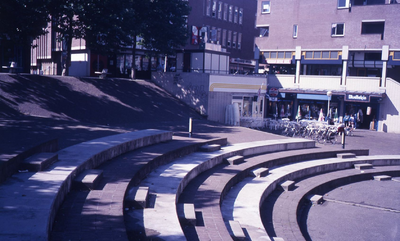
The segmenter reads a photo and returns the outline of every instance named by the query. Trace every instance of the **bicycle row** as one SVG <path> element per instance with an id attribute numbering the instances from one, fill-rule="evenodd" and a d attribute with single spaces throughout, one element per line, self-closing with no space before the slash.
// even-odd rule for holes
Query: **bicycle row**
<path id="1" fill-rule="evenodd" d="M 314 121 L 304 120 L 298 122 L 282 119 L 284 120 L 269 120 L 267 127 L 270 131 L 287 136 L 294 137 L 300 137 L 312 139 L 317 141 L 318 143 L 325 144 L 329 143 L 334 144 L 340 142 L 341 137 L 338 135 L 343 132 L 347 135 L 352 135 L 353 128 L 349 127 L 345 127 L 342 123 L 337 123 L 333 125 L 329 125 L 325 122 Z"/>

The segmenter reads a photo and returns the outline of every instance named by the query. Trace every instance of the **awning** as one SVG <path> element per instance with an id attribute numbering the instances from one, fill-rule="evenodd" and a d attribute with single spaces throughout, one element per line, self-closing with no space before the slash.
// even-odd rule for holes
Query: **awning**
<path id="1" fill-rule="evenodd" d="M 386 97 L 386 93 L 384 91 L 378 92 L 357 91 L 335 90 L 308 89 L 283 88 L 279 88 L 279 93 L 289 93 L 298 94 L 298 99 L 305 99 L 324 100 L 328 100 L 328 96 L 325 94 L 329 91 L 331 91 L 333 95 L 340 95 L 344 96 L 345 100 L 348 101 L 365 102 L 369 102 L 371 97 L 383 98 Z"/>

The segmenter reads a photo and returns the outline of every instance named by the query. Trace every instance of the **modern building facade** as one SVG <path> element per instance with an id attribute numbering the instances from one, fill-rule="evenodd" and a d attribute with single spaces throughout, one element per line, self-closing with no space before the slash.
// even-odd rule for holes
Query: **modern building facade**
<path id="1" fill-rule="evenodd" d="M 186 45 L 179 49 L 177 55 L 164 57 L 154 56 L 141 45 L 137 45 L 135 56 L 132 56 L 132 48 L 128 47 L 123 51 L 114 55 L 105 56 L 99 55 L 88 49 L 83 39 L 74 39 L 72 49 L 70 75 L 77 76 L 96 76 L 95 73 L 107 69 L 113 76 L 122 77 L 130 77 L 131 65 L 135 66 L 138 78 L 150 78 L 150 71 L 162 70 L 184 72 L 219 73 L 223 74 L 236 73 L 248 73 L 254 71 L 256 64 L 254 60 L 254 40 L 258 31 L 255 27 L 255 14 L 257 10 L 257 0 L 248 1 L 234 0 L 189 0 L 192 10 L 187 20 L 187 25 L 189 38 Z M 48 33 L 34 40 L 31 55 L 31 72 L 39 74 L 58 75 L 62 74 L 62 67 L 65 61 L 66 47 L 60 42 L 56 32 L 52 30 L 52 23 L 48 23 Z M 142 41 L 137 36 L 137 42 Z"/>
<path id="2" fill-rule="evenodd" d="M 192 10 L 188 18 L 188 27 L 190 34 L 190 38 L 184 48 L 177 55 L 177 72 L 195 72 L 225 74 L 241 74 L 252 73 L 257 64 L 254 60 L 254 39 L 257 35 L 258 31 L 255 27 L 255 14 L 257 10 L 257 0 L 251 0 L 247 1 L 237 0 L 188 0 Z"/>
<path id="3" fill-rule="evenodd" d="M 304 0 L 259 0 L 258 5 L 256 25 L 259 31 L 259 35 L 256 39 L 256 44 L 259 48 L 262 60 L 269 65 L 268 80 L 268 90 L 272 93 L 280 93 L 267 101 L 268 117 L 286 117 L 293 118 L 299 109 L 303 118 L 316 119 L 321 109 L 328 115 L 328 98 L 330 103 L 329 110 L 343 118 L 346 112 L 350 115 L 359 113 L 363 117 L 359 124 L 359 128 L 374 129 L 383 131 L 400 132 L 400 122 L 399 115 L 400 103 L 395 90 L 399 91 L 400 71 L 400 29 L 398 23 L 398 16 L 400 12 L 400 4 L 392 0 L 326 0 L 322 1 Z"/>

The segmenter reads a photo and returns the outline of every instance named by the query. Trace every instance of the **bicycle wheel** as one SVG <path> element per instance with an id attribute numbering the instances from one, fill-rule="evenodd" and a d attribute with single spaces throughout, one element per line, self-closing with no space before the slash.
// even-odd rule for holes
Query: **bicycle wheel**
<path id="1" fill-rule="evenodd" d="M 337 137 L 338 137 L 337 133 L 331 133 L 330 136 L 330 143 L 331 141 L 332 145 L 335 145 L 337 142 Z"/>
<path id="2" fill-rule="evenodd" d="M 318 143 L 323 144 L 324 144 L 326 140 L 326 136 L 323 134 L 318 134 L 317 139 Z"/>

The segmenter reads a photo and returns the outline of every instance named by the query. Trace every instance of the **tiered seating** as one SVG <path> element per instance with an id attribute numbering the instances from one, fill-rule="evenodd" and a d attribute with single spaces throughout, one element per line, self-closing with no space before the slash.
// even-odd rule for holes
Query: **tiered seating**
<path id="1" fill-rule="evenodd" d="M 143 225 L 143 229 L 153 231 L 146 233 L 147 238 L 159 238 L 165 240 L 187 240 L 180 225 L 178 216 L 185 216 L 184 214 L 178 215 L 176 206 L 179 196 L 188 183 L 199 174 L 216 166 L 222 163 L 228 158 L 233 156 L 240 155 L 244 157 L 252 155 L 257 155 L 265 153 L 295 149 L 310 148 L 315 146 L 315 142 L 309 140 L 290 139 L 286 140 L 261 141 L 248 143 L 237 144 L 220 148 L 215 148 L 213 152 L 205 151 L 209 146 L 201 148 L 202 152 L 198 152 L 178 159 L 168 164 L 156 169 L 144 180 L 139 185 L 148 187 L 152 195 L 156 196 L 155 201 L 151 208 L 140 210 L 134 210 L 128 214 L 134 217 L 134 219 L 139 220 L 143 217 Z M 222 220 L 221 216 L 220 235 L 223 239 L 231 237 L 226 228 Z M 218 223 L 217 216 L 214 216 L 212 222 Z M 208 194 L 202 198 L 210 198 Z"/>
<path id="2" fill-rule="evenodd" d="M 352 168 L 356 165 L 362 163 L 369 163 L 375 165 L 400 165 L 400 156 L 360 156 L 356 158 L 333 158 L 313 160 L 309 161 L 271 168 L 269 175 L 264 178 L 252 179 L 254 178 L 246 178 L 243 182 L 238 190 L 234 191 L 236 198 L 235 203 L 225 204 L 233 207 L 225 207 L 233 212 L 223 217 L 228 218 L 230 217 L 237 221 L 246 229 L 251 240 L 257 240 L 261 237 L 268 238 L 269 236 L 263 227 L 260 211 L 260 206 L 268 195 L 276 188 L 287 180 L 293 180 L 301 178 L 305 176 L 314 175 L 321 173 Z M 308 190 L 301 194 L 299 198 L 277 211 L 275 216 L 282 217 L 283 214 L 286 218 L 289 212 L 292 218 L 284 222 L 280 219 L 275 226 L 277 227 L 276 233 L 278 237 L 292 226 L 292 230 L 286 235 L 284 240 L 293 240 L 294 237 L 302 237 L 301 233 L 299 228 L 293 228 L 293 222 L 297 224 L 297 208 L 301 199 L 306 197 L 312 190 L 327 183 L 333 182 L 336 177 L 332 174 L 326 174 L 324 179 L 320 179 L 313 187 L 307 186 Z M 349 171 L 341 173 L 350 176 L 360 175 L 370 177 L 372 171 L 376 174 L 381 173 L 383 170 L 370 169 L 370 173 L 362 172 L 356 169 L 350 169 Z M 391 166 L 389 170 L 398 171 L 399 168 L 395 169 Z M 299 192 L 296 188 L 296 192 Z"/>
<path id="3" fill-rule="evenodd" d="M 372 180 L 374 176 L 379 176 L 383 174 L 399 173 L 400 169 L 400 166 L 381 166 L 361 172 L 359 170 L 351 169 L 340 170 L 314 176 L 307 178 L 296 183 L 296 189 L 292 191 L 281 194 L 275 202 L 273 212 L 273 222 L 271 225 L 274 231 L 275 235 L 281 237 L 285 240 L 301 240 L 305 232 L 307 236 L 307 230 L 301 230 L 300 225 L 295 225 L 298 221 L 298 209 L 303 205 L 301 204 L 309 199 L 315 205 L 319 204 L 325 200 L 324 196 L 316 194 L 315 193 L 323 194 L 320 190 L 326 190 L 334 186 L 367 180 Z"/>
<path id="4" fill-rule="evenodd" d="M 195 228 L 198 236 L 206 239 L 212 233 L 218 232 L 227 234 L 230 228 L 227 220 L 234 220 L 228 215 L 233 212 L 230 210 L 222 210 L 223 217 L 220 210 L 220 204 L 226 194 L 230 191 L 233 186 L 245 178 L 248 177 L 258 183 L 261 178 L 268 174 L 269 170 L 267 167 L 273 167 L 279 165 L 287 164 L 318 158 L 334 157 L 338 153 L 344 152 L 342 150 L 336 151 L 323 151 L 319 149 L 287 150 L 283 150 L 275 152 L 246 158 L 244 162 L 238 165 L 223 165 L 216 167 L 206 180 L 202 183 L 198 189 L 194 200 L 195 206 L 197 211 L 203 213 L 204 226 L 196 226 Z M 364 155 L 368 154 L 368 150 L 354 150 L 357 154 Z M 254 200 L 257 196 L 250 191 L 246 198 Z M 213 213 L 213 219 L 204 216 Z M 220 224 L 225 222 L 229 229 Z M 262 223 L 257 227 L 263 229 Z M 240 205 L 247 206 L 245 201 Z M 262 236 L 258 236 L 255 240 L 262 238 Z M 232 227 L 231 235 L 234 235 Z M 265 238 L 269 238 L 265 234 Z"/>
<path id="5" fill-rule="evenodd" d="M 171 140 L 172 136 L 172 132 L 156 130 L 144 130 L 102 138 L 78 144 L 62 150 L 58 152 L 58 161 L 45 170 L 38 172 L 24 172 L 15 174 L 12 178 L 7 179 L 0 187 L 0 206 L 1 208 L 0 223 L 5 224 L 0 226 L 0 239 L 3 240 L 18 237 L 23 240 L 47 240 L 49 232 L 52 228 L 53 222 L 57 211 L 70 189 L 73 179 L 83 171 L 87 169 L 95 168 L 104 162 L 126 152 L 145 146 L 165 141 Z"/>
<path id="6" fill-rule="evenodd" d="M 108 240 L 128 240 L 128 238 L 134 236 L 132 239 L 138 239 L 137 235 L 144 235 L 145 231 L 138 225 L 129 226 L 131 214 L 131 210 L 137 210 L 141 212 L 152 205 L 151 200 L 152 196 L 148 187 L 141 185 L 141 180 L 147 177 L 150 172 L 157 167 L 166 164 L 178 157 L 186 155 L 195 151 L 201 146 L 208 144 L 213 144 L 218 143 L 221 145 L 226 145 L 226 138 L 222 138 L 207 140 L 180 137 L 174 136 L 171 141 L 155 144 L 127 153 L 101 165 L 98 169 L 103 171 L 103 179 L 97 188 L 88 193 L 83 191 L 79 192 L 72 192 L 67 198 L 56 219 L 56 224 L 52 233 L 52 239 L 57 240 L 68 237 L 71 239 L 78 237 L 85 240 L 99 239 Z M 77 228 L 66 233 L 64 231 L 73 225 L 78 222 Z M 126 215 L 125 220 L 128 224 L 127 230 L 124 221 L 124 214 Z M 76 203 L 80 203 L 80 208 L 76 208 Z"/>
<path id="7" fill-rule="evenodd" d="M 9 224 L 0 228 L 0 238 L 47 239 L 51 231 L 51 240 L 79 238 L 85 240 L 99 239 L 126 240 L 145 239 L 186 240 L 195 235 L 198 240 L 208 240 L 217 237 L 223 240 L 233 239 L 238 240 L 279 240 L 279 236 L 290 237 L 278 228 L 272 235 L 265 230 L 260 216 L 260 206 L 269 194 L 278 187 L 286 190 L 289 194 L 297 195 L 285 210 L 289 212 L 325 182 L 318 183 L 299 188 L 296 180 L 301 177 L 355 167 L 352 171 L 362 171 L 361 177 L 374 172 L 377 180 L 388 178 L 388 170 L 378 171 L 370 165 L 400 165 L 400 156 L 378 156 L 368 157 L 368 150 L 348 150 L 324 151 L 315 147 L 315 141 L 300 139 L 288 139 L 261 141 L 235 144 L 227 146 L 227 139 L 203 140 L 191 138 L 173 137 L 171 132 L 155 130 L 146 130 L 98 139 L 73 146 L 57 152 L 58 161 L 44 171 L 19 173 L 0 186 L 1 209 L 0 222 Z M 198 179 L 203 180 L 190 198 L 186 194 L 188 186 Z M 302 234 L 300 228 L 295 227 L 291 231 L 295 237 Z M 276 222 L 285 225 L 295 219 L 280 219 Z M 76 229 L 65 232 L 65 227 L 70 227 L 76 222 Z M 58 222 L 52 227 L 58 209 Z M 77 205 L 81 208 L 74 213 L 72 207 Z M 77 187 L 77 191 L 70 191 L 72 185 Z M 325 174 L 328 181 L 335 179 Z M 324 200 L 321 195 L 315 203 Z M 349 175 L 344 170 L 340 175 Z M 13 193 L 9 190 L 19 190 Z M 59 209 L 65 199 L 65 204 Z"/>

